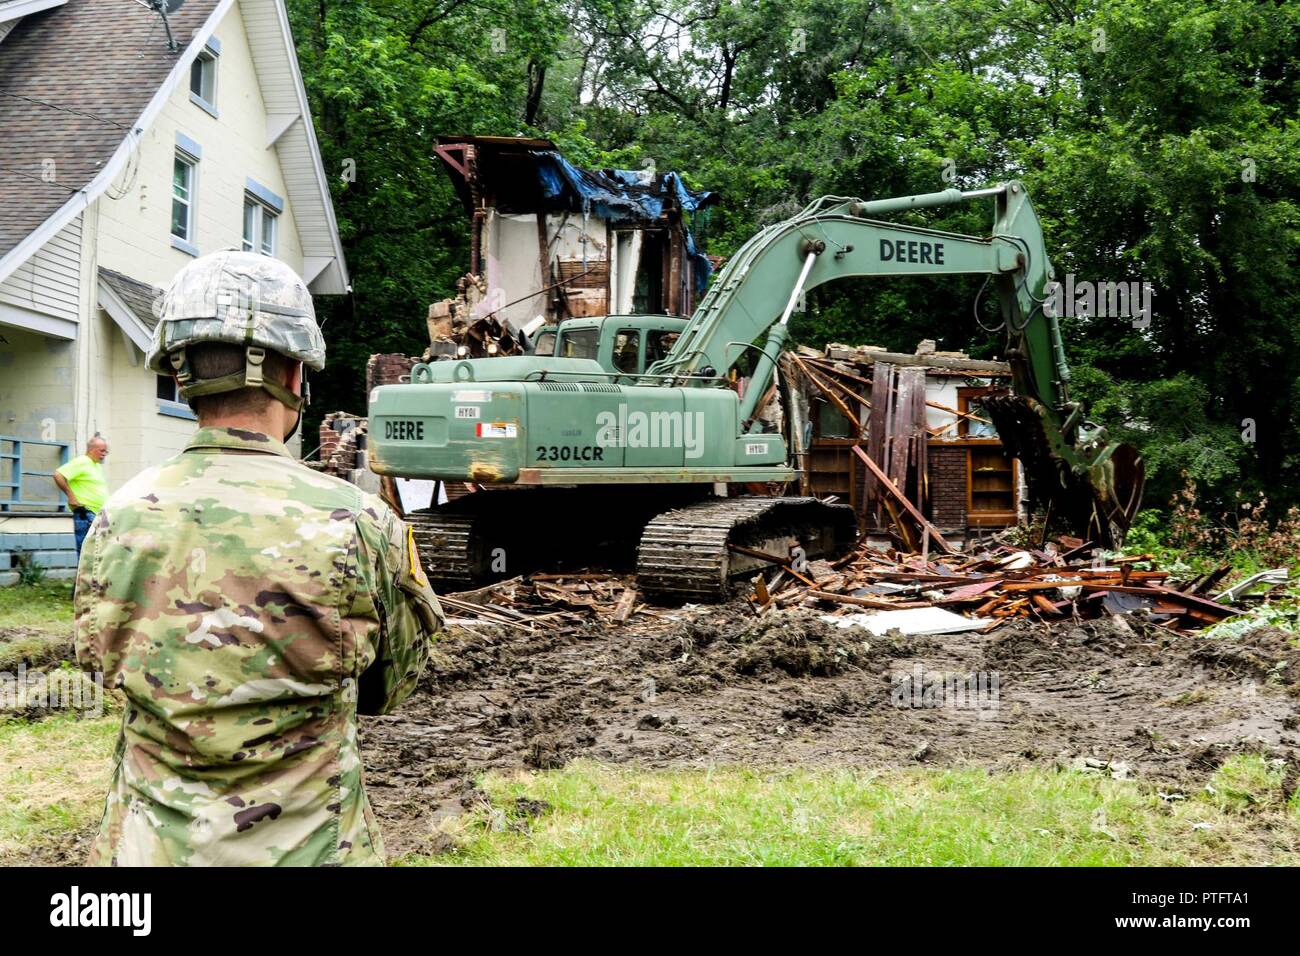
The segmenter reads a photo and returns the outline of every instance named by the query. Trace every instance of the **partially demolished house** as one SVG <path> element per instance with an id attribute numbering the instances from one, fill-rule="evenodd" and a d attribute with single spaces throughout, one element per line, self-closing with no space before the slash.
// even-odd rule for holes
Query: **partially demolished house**
<path id="1" fill-rule="evenodd" d="M 459 282 L 457 297 L 432 305 L 428 321 L 435 354 L 439 343 L 454 343 L 466 355 L 508 354 L 516 350 L 518 333 L 538 318 L 552 325 L 567 318 L 618 314 L 665 314 L 689 316 L 706 287 L 713 263 L 696 247 L 690 228 L 690 216 L 718 201 L 715 193 L 688 190 L 678 174 L 614 169 L 588 170 L 573 166 L 549 140 L 518 137 L 441 137 L 434 152 L 444 164 L 471 220 L 470 274 Z"/>
<path id="2" fill-rule="evenodd" d="M 963 353 L 937 351 L 928 339 L 913 354 L 888 352 L 879 348 L 830 345 L 823 351 L 803 347 L 783 357 L 791 444 L 801 468 L 801 494 L 834 495 L 853 505 L 865 530 L 882 532 L 907 525 L 892 516 L 901 503 L 862 459 L 866 453 L 895 487 L 946 535 L 958 540 L 1017 523 L 1025 518 L 1027 496 L 1016 460 L 1007 454 L 991 422 L 982 414 L 978 403 L 984 395 L 1010 386 L 1010 368 L 1005 362 L 972 359 Z"/>

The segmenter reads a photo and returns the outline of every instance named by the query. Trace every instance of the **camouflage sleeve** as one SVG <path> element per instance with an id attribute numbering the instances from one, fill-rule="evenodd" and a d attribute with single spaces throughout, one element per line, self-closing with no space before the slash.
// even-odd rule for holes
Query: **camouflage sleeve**
<path id="1" fill-rule="evenodd" d="M 74 646 L 77 663 L 86 673 L 107 672 L 120 656 L 112 647 L 105 645 L 96 612 L 103 588 L 98 578 L 99 554 L 99 542 L 103 540 L 103 535 L 97 533 L 109 522 L 108 511 L 102 508 L 84 542 L 75 577 L 73 604 L 75 625 Z M 105 660 L 111 655 L 114 660 Z"/>
<path id="2" fill-rule="evenodd" d="M 369 499 L 358 520 L 358 565 L 371 576 L 367 584 L 379 621 L 374 661 L 361 676 L 359 684 L 358 711 L 364 714 L 382 714 L 391 711 L 412 692 L 427 661 L 431 643 L 444 626 L 443 611 L 424 574 L 410 529 L 392 510 L 376 499 Z"/>

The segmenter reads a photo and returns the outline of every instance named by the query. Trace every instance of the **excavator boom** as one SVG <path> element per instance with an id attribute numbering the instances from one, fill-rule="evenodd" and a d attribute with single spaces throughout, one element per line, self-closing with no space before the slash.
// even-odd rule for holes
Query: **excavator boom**
<path id="1" fill-rule="evenodd" d="M 750 428 L 786 339 L 786 326 L 796 297 L 820 285 L 844 278 L 972 274 L 986 276 L 998 297 L 1015 392 L 985 404 L 1010 452 L 1023 461 L 1035 499 L 1101 544 L 1112 545 L 1121 540 L 1140 504 L 1143 476 L 1141 460 L 1133 448 L 1108 443 L 1104 430 L 1083 421 L 1083 408 L 1069 398 L 1069 372 L 1058 318 L 1043 309 L 1043 298 L 1053 273 L 1038 218 L 1023 184 L 1013 181 L 985 189 L 965 192 L 958 190 L 867 202 L 836 197 L 819 199 L 793 218 L 765 228 L 745 243 L 724 267 L 669 355 L 647 371 L 699 386 L 731 368 L 766 332 L 766 342 L 740 409 L 740 420 Z M 989 237 L 974 237 L 875 219 L 882 215 L 985 199 L 995 200 L 993 227 Z M 784 301 L 787 307 L 774 321 L 773 302 Z"/>

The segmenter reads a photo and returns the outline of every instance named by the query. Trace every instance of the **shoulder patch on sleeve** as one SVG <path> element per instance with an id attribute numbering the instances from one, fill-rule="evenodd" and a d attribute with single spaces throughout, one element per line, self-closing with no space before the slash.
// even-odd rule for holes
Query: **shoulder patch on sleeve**
<path id="1" fill-rule="evenodd" d="M 413 528 L 409 524 L 406 528 L 408 566 L 410 570 L 410 577 L 421 587 L 428 587 L 428 582 L 423 569 L 421 560 L 414 536 Z"/>

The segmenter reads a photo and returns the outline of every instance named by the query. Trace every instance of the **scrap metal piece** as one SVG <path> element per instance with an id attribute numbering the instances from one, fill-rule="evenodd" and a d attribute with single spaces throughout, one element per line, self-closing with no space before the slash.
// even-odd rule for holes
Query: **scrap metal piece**
<path id="1" fill-rule="evenodd" d="M 1285 584 L 1289 581 L 1289 569 L 1284 567 L 1260 572 L 1240 582 L 1217 595 L 1213 600 L 1217 603 L 1234 603 L 1239 599 L 1263 584 L 1267 584 L 1270 588 Z"/>

